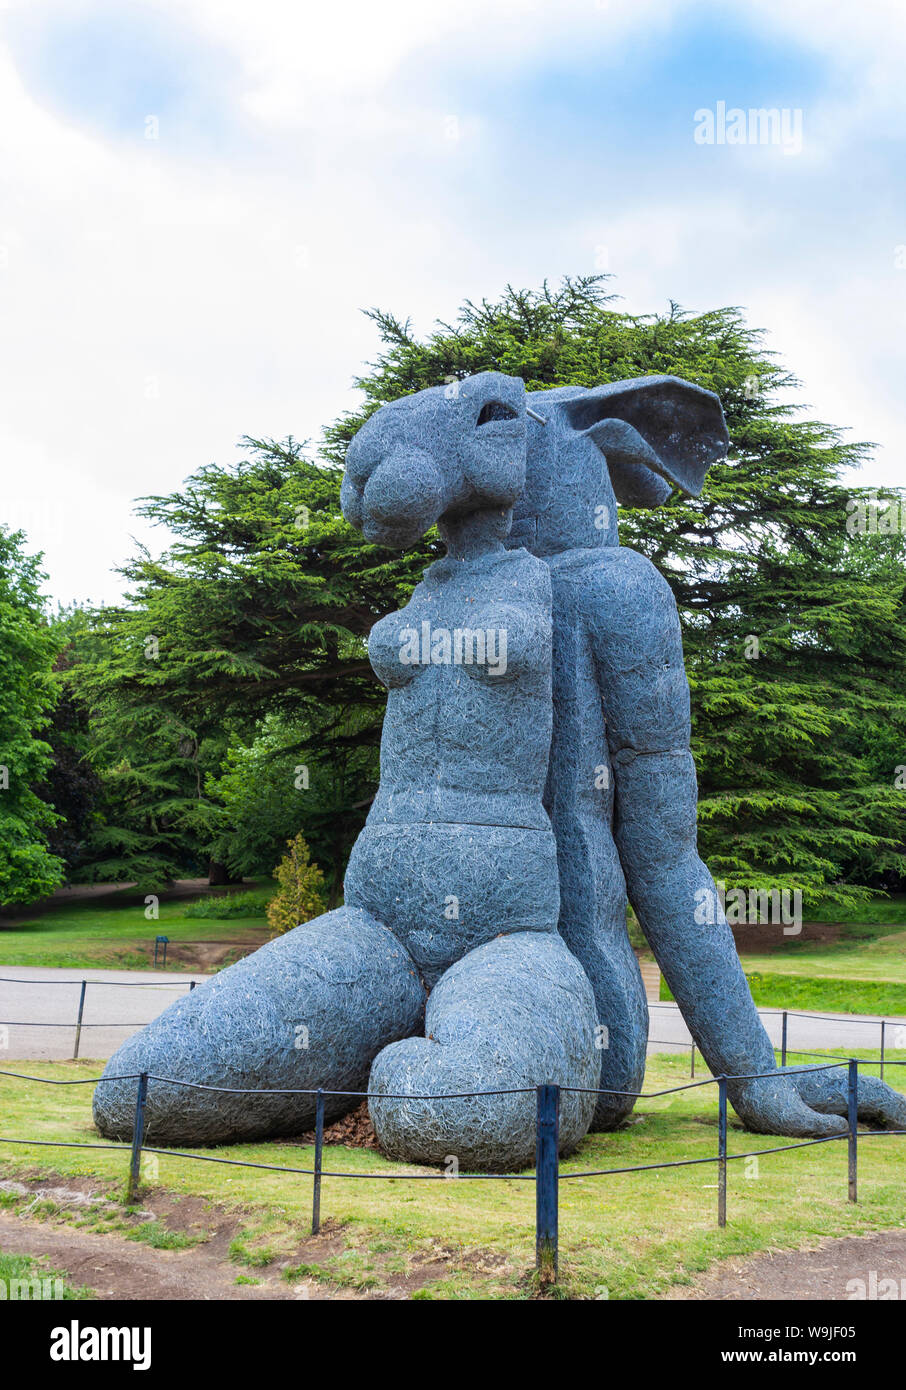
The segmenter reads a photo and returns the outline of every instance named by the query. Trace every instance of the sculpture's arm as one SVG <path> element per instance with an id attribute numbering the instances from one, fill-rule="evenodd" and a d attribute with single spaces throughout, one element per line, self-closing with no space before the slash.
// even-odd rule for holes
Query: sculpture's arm
<path id="1" fill-rule="evenodd" d="M 730 1074 L 774 1069 L 774 1051 L 755 1009 L 711 875 L 697 854 L 697 781 L 690 747 L 689 691 L 684 668 L 678 614 L 669 586 L 650 562 L 636 552 L 621 548 L 605 552 L 603 567 L 595 573 L 588 617 L 606 721 L 615 795 L 615 836 L 630 898 L 644 932 L 699 1047 L 712 1070 Z"/>
<path id="2" fill-rule="evenodd" d="M 713 1073 L 729 1075 L 775 1072 L 767 1081 L 730 1085 L 734 1107 L 754 1129 L 800 1135 L 839 1132 L 841 1121 L 810 1109 L 800 1096 L 800 1078 L 777 1073 L 773 1048 L 754 1005 L 712 877 L 698 855 L 696 826 L 697 782 L 690 747 L 689 691 L 684 668 L 678 613 L 669 585 L 647 559 L 625 548 L 606 549 L 582 578 L 584 616 L 591 638 L 606 721 L 615 795 L 615 835 L 630 901 L 693 1036 Z"/>

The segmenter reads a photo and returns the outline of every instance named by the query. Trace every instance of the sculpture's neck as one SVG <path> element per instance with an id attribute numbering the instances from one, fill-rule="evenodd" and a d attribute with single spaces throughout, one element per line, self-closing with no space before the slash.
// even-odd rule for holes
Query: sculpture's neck
<path id="1" fill-rule="evenodd" d="M 511 511 L 504 507 L 471 512 L 461 516 L 440 518 L 438 529 L 450 557 L 457 560 L 467 560 L 504 550 L 503 541 L 509 530 Z"/>

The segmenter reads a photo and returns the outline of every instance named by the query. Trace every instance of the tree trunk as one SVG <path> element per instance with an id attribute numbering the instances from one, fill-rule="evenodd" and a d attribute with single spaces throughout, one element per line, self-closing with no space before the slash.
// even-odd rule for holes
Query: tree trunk
<path id="1" fill-rule="evenodd" d="M 233 884 L 242 881 L 232 877 L 227 867 L 223 864 L 212 859 L 209 860 L 208 879 L 210 886 L 224 886 Z"/>

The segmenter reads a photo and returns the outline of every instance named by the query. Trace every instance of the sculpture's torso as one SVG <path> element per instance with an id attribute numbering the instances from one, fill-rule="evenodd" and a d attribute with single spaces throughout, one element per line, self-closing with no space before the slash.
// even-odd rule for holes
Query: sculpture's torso
<path id="1" fill-rule="evenodd" d="M 547 565 L 524 552 L 499 550 L 469 560 L 443 559 L 431 567 L 406 608 L 378 622 L 368 643 L 372 664 L 389 691 L 381 748 L 381 784 L 366 825 L 353 850 L 346 879 L 347 901 L 369 909 L 403 941 L 430 982 L 477 945 L 505 932 L 556 929 L 559 903 L 555 842 L 542 800 L 551 738 L 551 585 Z"/>

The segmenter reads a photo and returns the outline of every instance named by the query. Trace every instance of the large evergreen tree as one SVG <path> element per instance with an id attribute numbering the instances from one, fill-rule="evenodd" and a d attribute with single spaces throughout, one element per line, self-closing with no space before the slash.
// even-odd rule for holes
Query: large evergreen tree
<path id="1" fill-rule="evenodd" d="M 904 872 L 904 798 L 893 771 L 906 757 L 906 569 L 902 536 L 848 536 L 848 503 L 860 494 L 841 479 L 868 451 L 784 403 L 794 383 L 735 309 L 638 317 L 617 310 L 598 276 L 532 292 L 508 290 L 494 303 L 465 304 L 456 322 L 419 339 L 405 322 L 374 310 L 383 351 L 360 381 L 364 406 L 326 431 L 322 459 L 313 462 L 294 441 L 247 440 L 246 456 L 235 466 L 202 468 L 178 493 L 145 500 L 141 514 L 166 524 L 179 539 L 159 561 L 142 552 L 126 571 L 134 587 L 129 603 L 104 613 L 105 660 L 86 667 L 79 678 L 113 775 L 122 777 L 128 816 L 107 820 L 115 859 L 99 860 L 103 873 L 174 872 L 174 864 L 215 849 L 239 870 L 267 851 L 260 831 L 283 832 L 283 810 L 255 829 L 257 794 L 241 777 L 279 778 L 281 805 L 295 815 L 287 778 L 304 763 L 319 792 L 298 804 L 299 824 L 333 881 L 373 794 L 384 696 L 368 665 L 364 639 L 375 620 L 404 601 L 438 544 L 430 535 L 415 553 L 402 556 L 365 544 L 339 515 L 339 485 L 346 444 L 364 419 L 385 400 L 489 368 L 524 377 L 530 390 L 668 372 L 719 392 L 733 440 L 729 460 L 712 470 L 702 499 L 673 498 L 659 512 L 622 512 L 622 542 L 644 551 L 669 579 L 679 603 L 692 691 L 703 853 L 717 876 L 742 887 L 788 887 L 850 899 L 866 886 L 898 881 Z"/>
<path id="2" fill-rule="evenodd" d="M 52 891 L 62 881 L 62 861 L 49 851 L 48 836 L 58 818 L 36 789 L 52 764 L 52 749 L 41 735 L 47 726 L 56 695 L 52 672 L 59 645 L 47 621 L 40 589 L 43 578 L 39 558 L 25 553 L 25 535 L 0 526 L 0 907 L 28 902 Z"/>

